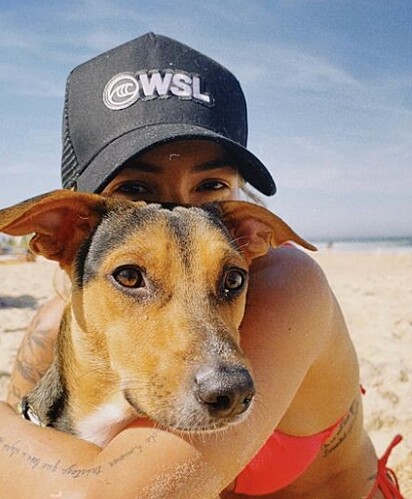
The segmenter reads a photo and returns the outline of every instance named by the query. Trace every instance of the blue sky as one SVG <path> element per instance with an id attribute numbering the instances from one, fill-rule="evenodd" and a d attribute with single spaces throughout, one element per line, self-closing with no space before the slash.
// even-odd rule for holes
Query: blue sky
<path id="1" fill-rule="evenodd" d="M 234 72 L 241 82 L 247 98 L 249 113 L 249 148 L 263 160 L 276 178 L 279 193 L 266 204 L 306 237 L 371 236 L 412 236 L 412 2 L 408 0 L 280 0 L 134 1 L 128 0 L 0 1 L 0 208 L 40 193 L 60 187 L 61 119 L 65 81 L 72 68 L 97 54 L 150 31 L 170 36 L 214 58 Z"/>

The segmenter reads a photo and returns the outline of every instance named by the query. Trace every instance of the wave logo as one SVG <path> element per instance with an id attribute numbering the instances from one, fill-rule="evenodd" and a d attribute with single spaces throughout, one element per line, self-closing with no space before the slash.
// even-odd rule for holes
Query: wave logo
<path id="1" fill-rule="evenodd" d="M 130 106 L 139 99 L 139 84 L 135 76 L 129 73 L 120 73 L 109 80 L 105 87 L 103 94 L 103 99 L 104 103 L 109 109 L 116 110 L 124 109 Z"/>

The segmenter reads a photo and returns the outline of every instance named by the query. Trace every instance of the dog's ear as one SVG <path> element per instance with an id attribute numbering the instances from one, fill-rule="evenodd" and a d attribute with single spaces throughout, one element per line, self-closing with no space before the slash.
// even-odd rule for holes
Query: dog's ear
<path id="1" fill-rule="evenodd" d="M 316 247 L 306 241 L 297 234 L 280 218 L 265 208 L 261 206 L 244 201 L 223 201 L 218 203 L 221 218 L 249 263 L 254 259 L 267 253 L 270 247 L 277 247 L 289 241 L 292 241 L 307 249 L 317 251 Z"/>
<path id="2" fill-rule="evenodd" d="M 35 233 L 30 242 L 30 247 L 34 253 L 39 254 L 51 260 L 59 261 L 62 268 L 66 269 L 71 263 L 78 248 L 100 221 L 103 214 L 107 211 L 108 199 L 96 194 L 80 193 L 64 190 L 57 190 L 25 201 L 0 211 L 0 231 L 13 236 L 25 235 Z"/>

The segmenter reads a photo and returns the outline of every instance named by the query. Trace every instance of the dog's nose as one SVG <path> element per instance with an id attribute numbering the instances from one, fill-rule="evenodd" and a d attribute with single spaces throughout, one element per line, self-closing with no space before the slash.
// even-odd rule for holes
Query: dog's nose
<path id="1" fill-rule="evenodd" d="M 197 387 L 197 396 L 201 403 L 206 405 L 210 414 L 216 417 L 224 417 L 241 414 L 247 410 L 251 403 L 255 393 L 254 382 L 248 370 L 242 366 L 237 367 L 227 366 L 217 368 L 208 366 L 203 366 L 197 373 L 195 379 Z"/>

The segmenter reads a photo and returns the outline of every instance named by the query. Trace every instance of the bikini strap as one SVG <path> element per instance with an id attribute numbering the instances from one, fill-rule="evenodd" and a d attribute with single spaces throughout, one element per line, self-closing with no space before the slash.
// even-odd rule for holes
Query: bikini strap
<path id="1" fill-rule="evenodd" d="M 399 483 L 394 471 L 386 466 L 392 449 L 400 443 L 402 439 L 402 435 L 396 435 L 391 442 L 382 457 L 378 461 L 378 467 L 375 482 L 373 488 L 366 498 L 368 499 L 372 499 L 377 491 L 380 490 L 385 498 L 392 499 L 405 499 L 401 494 Z"/>

